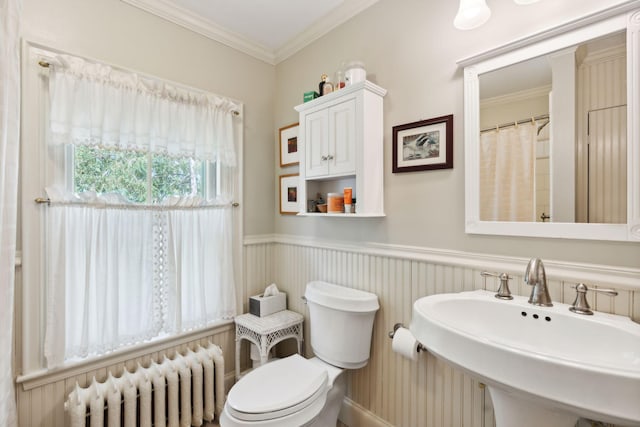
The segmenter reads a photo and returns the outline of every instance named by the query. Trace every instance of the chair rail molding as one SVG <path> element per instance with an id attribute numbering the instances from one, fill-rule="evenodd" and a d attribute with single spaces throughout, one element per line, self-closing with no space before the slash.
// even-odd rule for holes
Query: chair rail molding
<path id="1" fill-rule="evenodd" d="M 276 244 L 311 247 L 330 250 L 376 256 L 417 261 L 424 261 L 444 265 L 482 270 L 498 271 L 518 275 L 523 275 L 529 258 L 469 252 L 436 248 L 369 242 L 351 242 L 323 239 L 314 237 L 278 234 L 244 236 L 244 246 L 249 246 L 269 244 Z M 630 290 L 640 290 L 640 269 L 614 266 L 582 263 L 543 259 L 547 275 L 551 279 L 577 283 L 584 282 Z"/>

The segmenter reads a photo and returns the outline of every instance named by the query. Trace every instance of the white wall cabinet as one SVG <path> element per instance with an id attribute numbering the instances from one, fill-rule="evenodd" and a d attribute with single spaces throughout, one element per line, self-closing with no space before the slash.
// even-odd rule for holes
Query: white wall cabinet
<path id="1" fill-rule="evenodd" d="M 356 137 L 355 122 L 355 116 L 356 110 L 355 99 L 348 99 L 347 101 L 316 111 L 305 116 L 305 133 L 304 139 L 307 149 L 305 153 L 305 161 L 306 177 L 311 178 L 355 174 Z"/>
<path id="2" fill-rule="evenodd" d="M 383 191 L 383 100 L 386 90 L 368 81 L 363 81 L 295 107 L 299 114 L 299 127 L 298 146 L 300 157 L 300 183 L 298 191 L 299 215 L 345 216 L 384 216 Z M 326 214 L 307 212 L 308 200 L 316 199 L 319 192 L 325 200 L 329 192 L 343 193 L 344 187 L 351 187 L 356 201 L 356 214 Z"/>

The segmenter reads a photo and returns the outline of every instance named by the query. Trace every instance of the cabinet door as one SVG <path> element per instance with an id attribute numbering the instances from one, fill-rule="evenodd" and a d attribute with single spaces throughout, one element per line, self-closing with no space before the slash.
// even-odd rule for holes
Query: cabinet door
<path id="1" fill-rule="evenodd" d="M 329 164 L 327 160 L 329 135 L 328 132 L 328 120 L 329 114 L 327 108 L 305 116 L 305 133 L 304 137 L 305 151 L 305 155 L 306 177 L 315 177 L 327 175 Z"/>
<path id="2" fill-rule="evenodd" d="M 355 98 L 329 108 L 329 127 L 329 146 L 327 155 L 329 166 L 329 173 L 332 175 L 340 175 L 355 174 L 356 137 L 355 120 Z"/>

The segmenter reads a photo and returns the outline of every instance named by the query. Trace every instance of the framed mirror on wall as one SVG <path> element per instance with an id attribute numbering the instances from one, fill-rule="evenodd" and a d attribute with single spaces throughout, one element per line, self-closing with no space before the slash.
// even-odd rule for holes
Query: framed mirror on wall
<path id="1" fill-rule="evenodd" d="M 626 241 L 640 241 L 640 12 L 638 1 L 631 1 L 458 62 L 465 70 L 465 169 L 466 233 Z"/>

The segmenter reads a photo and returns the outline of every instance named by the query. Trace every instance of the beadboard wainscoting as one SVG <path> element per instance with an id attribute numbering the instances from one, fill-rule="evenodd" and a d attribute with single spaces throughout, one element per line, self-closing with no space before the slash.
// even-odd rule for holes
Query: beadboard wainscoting
<path id="1" fill-rule="evenodd" d="M 183 352 L 190 348 L 195 349 L 198 344 L 205 345 L 210 342 L 222 347 L 225 364 L 225 390 L 229 390 L 234 378 L 234 343 L 235 337 L 233 323 L 229 324 L 196 333 L 187 338 L 179 338 L 164 344 L 149 345 L 146 350 L 136 350 L 117 356 L 107 356 L 85 367 L 72 368 L 50 372 L 44 375 L 32 375 L 19 379 L 16 389 L 19 421 L 19 426 L 30 427 L 64 427 L 69 425 L 69 416 L 64 409 L 64 403 L 77 382 L 82 388 L 90 385 L 94 376 L 100 382 L 105 381 L 109 372 L 118 378 L 126 369 L 133 372 L 139 364 L 148 367 L 152 360 L 161 361 L 164 354 L 171 359 L 176 352 Z"/>
<path id="2" fill-rule="evenodd" d="M 260 293 L 267 284 L 274 283 L 288 294 L 288 308 L 305 315 L 305 337 L 309 336 L 308 312 L 301 299 L 308 281 L 323 280 L 372 292 L 378 295 L 381 307 L 375 318 L 371 358 L 367 367 L 350 372 L 348 392 L 339 420 L 350 427 L 487 426 L 495 425 L 488 391 L 474 379 L 427 353 L 423 353 L 418 362 L 412 362 L 392 352 L 388 333 L 396 322 L 411 323 L 412 303 L 418 298 L 437 293 L 465 291 L 484 288 L 497 289 L 498 279 L 482 279 L 480 272 L 484 270 L 508 273 L 513 276 L 511 291 L 520 295 L 528 295 L 530 290 L 522 281 L 528 259 L 423 248 L 373 244 L 355 244 L 279 235 L 245 237 L 245 296 Z M 640 269 L 632 269 L 543 260 L 547 271 L 551 296 L 554 301 L 571 303 L 576 292 L 571 288 L 578 281 L 616 288 L 620 293 L 615 299 L 599 295 L 590 295 L 589 302 L 596 310 L 628 316 L 640 322 Z M 305 341 L 306 356 L 313 355 L 309 343 Z"/>

